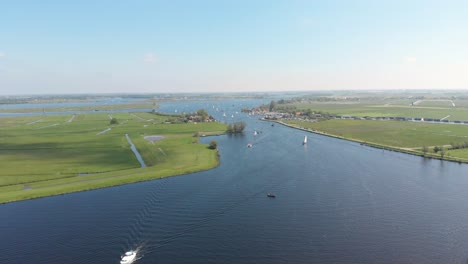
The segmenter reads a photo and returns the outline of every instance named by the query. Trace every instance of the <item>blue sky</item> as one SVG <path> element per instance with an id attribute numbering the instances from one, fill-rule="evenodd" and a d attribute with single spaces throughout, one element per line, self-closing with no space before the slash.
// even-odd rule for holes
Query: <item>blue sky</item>
<path id="1" fill-rule="evenodd" d="M 0 1 L 0 94 L 62 93 L 161 92 L 264 91 L 368 89 L 468 89 L 468 1 L 395 0 L 389 1 L 366 0 L 316 1 L 274 1 L 218 1 L 32 1 Z"/>

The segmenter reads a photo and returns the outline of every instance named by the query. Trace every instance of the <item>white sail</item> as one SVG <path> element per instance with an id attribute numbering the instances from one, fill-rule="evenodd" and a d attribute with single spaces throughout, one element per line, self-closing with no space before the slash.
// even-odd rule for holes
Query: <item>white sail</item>
<path id="1" fill-rule="evenodd" d="M 304 145 L 307 144 L 307 136 L 305 136 L 304 139 L 303 143 Z"/>

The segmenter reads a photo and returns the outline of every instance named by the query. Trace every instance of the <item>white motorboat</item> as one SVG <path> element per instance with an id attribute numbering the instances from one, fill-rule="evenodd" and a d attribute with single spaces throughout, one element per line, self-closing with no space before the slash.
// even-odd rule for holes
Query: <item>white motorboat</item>
<path id="1" fill-rule="evenodd" d="M 124 256 L 121 257 L 121 259 L 120 264 L 129 264 L 133 263 L 136 259 L 137 252 L 135 251 L 127 251 Z"/>

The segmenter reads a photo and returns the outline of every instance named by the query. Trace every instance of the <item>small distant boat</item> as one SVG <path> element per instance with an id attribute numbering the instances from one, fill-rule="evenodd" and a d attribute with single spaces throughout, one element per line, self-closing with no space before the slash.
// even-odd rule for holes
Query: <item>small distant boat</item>
<path id="1" fill-rule="evenodd" d="M 250 143 L 248 144 L 247 145 L 248 148 L 252 148 L 252 144 Z"/>
<path id="2" fill-rule="evenodd" d="M 137 252 L 135 251 L 127 251 L 124 256 L 121 257 L 121 259 L 120 264 L 129 264 L 133 263 L 136 259 Z"/>
<path id="3" fill-rule="evenodd" d="M 223 117 L 226 117 L 226 115 L 227 114 L 223 113 Z"/>
<path id="4" fill-rule="evenodd" d="M 272 127 L 274 127 L 274 124 L 271 124 Z"/>
<path id="5" fill-rule="evenodd" d="M 254 136 L 255 136 L 259 133 L 257 131 L 254 131 Z"/>
<path id="6" fill-rule="evenodd" d="M 276 195 L 269 193 L 268 192 L 267 197 L 272 198 L 276 198 Z"/>
<path id="7" fill-rule="evenodd" d="M 307 136 L 305 136 L 302 144 L 305 145 L 307 144 Z"/>

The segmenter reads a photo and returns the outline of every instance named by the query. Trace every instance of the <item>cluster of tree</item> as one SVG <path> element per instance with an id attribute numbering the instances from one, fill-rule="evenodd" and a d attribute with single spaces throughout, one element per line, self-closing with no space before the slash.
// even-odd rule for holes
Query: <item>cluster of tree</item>
<path id="1" fill-rule="evenodd" d="M 321 111 L 314 111 L 309 108 L 309 109 L 305 110 L 307 111 L 302 112 L 302 116 L 306 116 L 310 118 L 317 119 L 329 119 L 333 117 L 334 117 L 334 115 L 327 112 Z"/>
<path id="2" fill-rule="evenodd" d="M 428 147 L 427 146 L 423 146 L 422 148 L 422 152 L 423 152 L 425 156 L 428 151 Z"/>
<path id="3" fill-rule="evenodd" d="M 264 104 L 259 106 L 258 109 L 262 111 L 265 111 L 272 112 L 276 110 L 277 106 L 278 103 L 276 101 L 272 100 L 269 104 Z M 284 100 L 283 101 L 284 103 Z"/>
<path id="4" fill-rule="evenodd" d="M 211 149 L 217 149 L 217 142 L 215 141 L 211 141 L 209 144 L 208 148 Z"/>
<path id="5" fill-rule="evenodd" d="M 449 149 L 461 149 L 468 148 L 468 142 L 466 141 L 462 143 L 451 143 L 451 148 Z"/>
<path id="6" fill-rule="evenodd" d="M 157 113 L 154 111 L 151 113 L 166 116 L 167 116 L 166 123 L 186 123 L 191 121 L 194 122 L 211 122 L 215 121 L 214 117 L 208 114 L 208 112 L 204 109 L 200 109 L 196 111 L 197 112 L 178 115 L 177 115 Z"/>
<path id="7" fill-rule="evenodd" d="M 114 125 L 119 123 L 117 119 L 114 117 L 113 116 L 110 120 L 110 125 Z"/>
<path id="8" fill-rule="evenodd" d="M 227 133 L 232 134 L 242 133 L 246 126 L 246 123 L 241 121 L 237 122 L 235 122 L 227 126 Z"/>
<path id="9" fill-rule="evenodd" d="M 274 111 L 276 106 L 276 102 L 273 100 L 272 100 L 269 105 L 269 112 L 273 112 Z"/>
<path id="10" fill-rule="evenodd" d="M 435 146 L 433 149 L 434 153 L 439 153 L 442 158 L 445 156 L 445 152 L 444 148 L 439 146 Z"/>
<path id="11" fill-rule="evenodd" d="M 283 105 L 279 105 L 275 108 L 277 112 L 290 113 L 295 113 L 297 111 L 297 107 L 293 105 L 290 105 L 287 104 Z"/>
<path id="12" fill-rule="evenodd" d="M 194 121 L 195 122 L 211 122 L 215 120 L 212 116 L 208 114 L 208 112 L 204 109 L 200 109 L 193 113 L 185 114 L 184 118 L 184 122 Z"/>
<path id="13" fill-rule="evenodd" d="M 445 151 L 443 147 L 439 146 L 435 146 L 433 149 L 434 153 L 439 153 L 442 159 L 445 155 Z M 426 155 L 429 150 L 430 149 L 426 146 L 423 146 L 422 149 L 421 149 L 424 155 L 425 157 Z"/>

